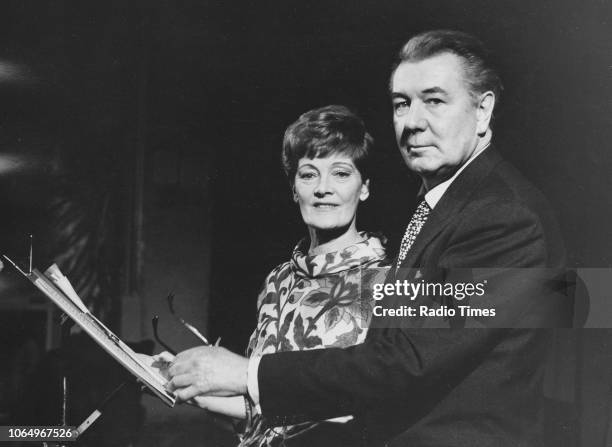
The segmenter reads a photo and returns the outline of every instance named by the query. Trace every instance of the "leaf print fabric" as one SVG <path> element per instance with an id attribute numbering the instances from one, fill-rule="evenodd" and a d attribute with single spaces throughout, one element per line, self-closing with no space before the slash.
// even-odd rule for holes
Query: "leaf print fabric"
<path id="1" fill-rule="evenodd" d="M 338 251 L 312 256 L 306 255 L 307 241 L 303 240 L 295 247 L 290 261 L 279 266 L 273 270 L 266 280 L 258 300 L 258 325 L 250 340 L 248 355 L 260 355 L 282 351 L 312 349 L 335 346 L 344 347 L 363 342 L 372 313 L 373 301 L 370 291 L 361 289 L 384 276 L 385 252 L 381 240 L 375 236 L 362 233 L 364 240 Z"/>
<path id="2" fill-rule="evenodd" d="M 364 240 L 338 251 L 312 256 L 307 255 L 308 243 L 305 239 L 295 247 L 290 261 L 278 266 L 267 277 L 258 299 L 258 323 L 249 343 L 247 355 L 260 355 L 284 351 L 318 349 L 328 347 L 346 347 L 364 342 L 374 305 L 371 289 L 372 283 L 384 281 L 388 267 L 381 238 L 367 233 L 360 233 Z M 247 427 L 241 446 L 270 446 L 282 444 L 283 440 L 317 424 L 309 423 L 294 426 L 265 429 L 259 418 L 251 427 Z"/>

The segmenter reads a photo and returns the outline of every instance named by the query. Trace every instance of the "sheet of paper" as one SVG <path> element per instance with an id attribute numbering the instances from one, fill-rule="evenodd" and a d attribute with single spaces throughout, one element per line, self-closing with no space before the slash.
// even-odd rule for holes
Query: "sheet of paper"
<path id="1" fill-rule="evenodd" d="M 44 272 L 47 277 L 52 280 L 54 284 L 62 290 L 66 296 L 72 300 L 83 312 L 89 312 L 89 311 L 76 292 L 68 279 L 60 270 L 58 266 L 54 263 Z"/>
<path id="2" fill-rule="evenodd" d="M 105 350 L 137 378 L 137 380 L 154 392 L 163 402 L 172 407 L 175 403 L 176 399 L 175 395 L 165 389 L 167 381 L 159 372 L 140 361 L 133 350 L 88 311 L 78 304 L 81 300 L 76 301 L 72 298 L 44 274 L 40 273 L 36 268 L 29 273 L 22 272 L 33 284 L 55 303 L 65 313 L 72 319 Z M 60 282 L 61 277 L 54 275 Z"/>

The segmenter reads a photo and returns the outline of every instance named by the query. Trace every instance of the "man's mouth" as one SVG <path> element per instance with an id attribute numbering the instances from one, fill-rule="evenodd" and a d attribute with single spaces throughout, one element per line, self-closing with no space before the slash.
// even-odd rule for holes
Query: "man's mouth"
<path id="1" fill-rule="evenodd" d="M 405 149 L 407 153 L 408 154 L 412 154 L 417 155 L 426 151 L 433 147 L 430 145 L 415 145 L 407 144 Z"/>

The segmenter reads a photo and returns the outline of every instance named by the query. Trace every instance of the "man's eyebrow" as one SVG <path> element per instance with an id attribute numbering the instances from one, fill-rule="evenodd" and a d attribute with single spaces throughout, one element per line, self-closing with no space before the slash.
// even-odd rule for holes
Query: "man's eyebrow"
<path id="1" fill-rule="evenodd" d="M 422 90 L 421 94 L 441 94 L 448 95 L 448 92 L 442 88 L 437 86 L 435 86 Z M 392 92 L 390 93 L 391 99 L 401 98 L 403 99 L 408 97 L 409 96 L 405 94 L 400 92 Z"/>
<path id="2" fill-rule="evenodd" d="M 443 94 L 447 94 L 447 91 L 440 87 L 436 86 L 434 87 L 432 87 L 424 90 L 421 92 L 425 94 L 438 93 Z"/>

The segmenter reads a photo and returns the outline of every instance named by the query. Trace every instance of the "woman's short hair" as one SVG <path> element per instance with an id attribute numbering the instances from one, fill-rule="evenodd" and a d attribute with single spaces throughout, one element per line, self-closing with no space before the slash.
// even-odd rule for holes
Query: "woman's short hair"
<path id="1" fill-rule="evenodd" d="M 284 169 L 289 181 L 293 184 L 299 161 L 303 158 L 324 158 L 333 154 L 345 155 L 351 159 L 360 173 L 363 180 L 369 179 L 369 154 L 373 144 L 373 138 L 366 130 L 363 120 L 346 107 L 339 105 L 331 105 L 311 110 L 303 114 L 286 129 L 283 140 L 282 161 Z"/>

